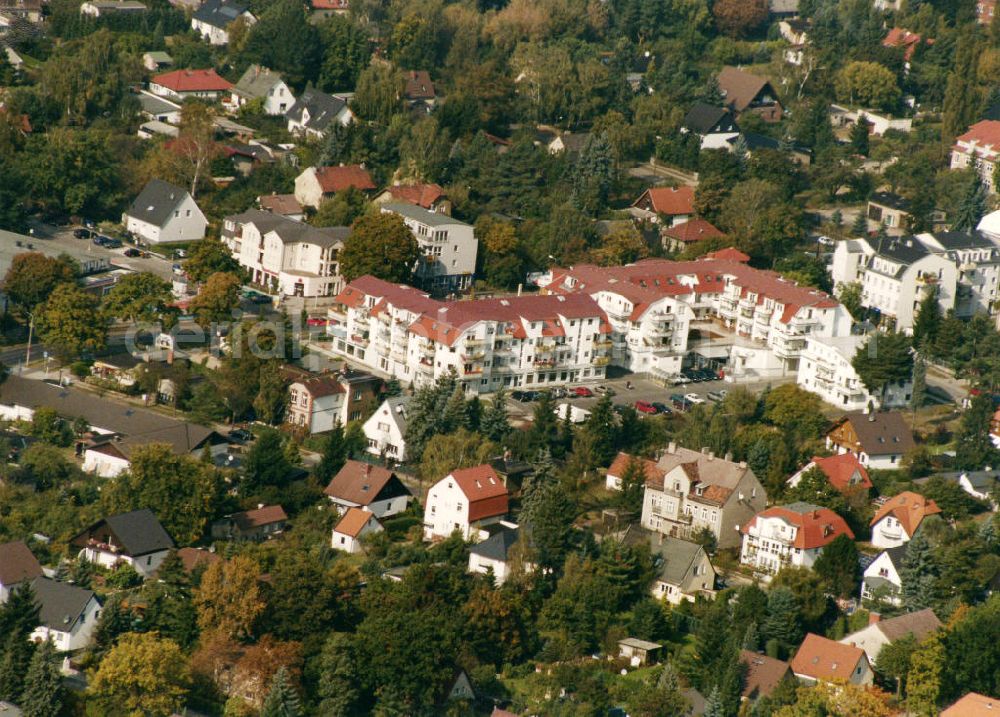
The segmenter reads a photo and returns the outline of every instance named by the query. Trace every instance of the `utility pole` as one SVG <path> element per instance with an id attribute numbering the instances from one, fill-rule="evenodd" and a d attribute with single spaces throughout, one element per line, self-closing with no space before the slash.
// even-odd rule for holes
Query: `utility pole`
<path id="1" fill-rule="evenodd" d="M 29 332 L 27 344 L 25 362 L 26 367 L 30 362 L 31 343 L 33 334 L 33 313 L 28 313 L 29 319 Z"/>

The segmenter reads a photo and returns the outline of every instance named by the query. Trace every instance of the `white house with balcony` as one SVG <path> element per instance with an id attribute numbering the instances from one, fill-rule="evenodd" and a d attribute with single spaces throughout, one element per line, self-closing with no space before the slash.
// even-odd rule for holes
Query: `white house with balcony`
<path id="1" fill-rule="evenodd" d="M 50 640 L 58 652 L 72 652 L 89 646 L 101 612 L 101 605 L 94 593 L 90 590 L 44 577 L 38 577 L 31 584 L 39 609 L 39 623 L 28 638 L 32 641 L 39 642 Z"/>
<path id="2" fill-rule="evenodd" d="M 446 214 L 430 211 L 419 206 L 402 202 L 391 202 L 381 205 L 381 211 L 398 215 L 410 229 L 416 238 L 421 254 L 414 272 L 417 283 L 424 288 L 435 293 L 447 293 L 463 290 L 470 286 L 475 272 L 478 243 L 474 235 L 473 227 Z"/>
<path id="3" fill-rule="evenodd" d="M 154 574 L 171 549 L 176 546 L 150 509 L 141 509 L 105 518 L 93 524 L 70 540 L 70 545 L 80 549 L 79 558 L 112 569 L 121 564 L 128 564 L 146 579 Z"/>
<path id="4" fill-rule="evenodd" d="M 255 209 L 251 209 L 241 214 L 228 216 L 224 219 L 221 237 L 236 261 L 249 273 L 252 282 L 284 296 L 309 297 L 333 297 L 342 289 L 343 281 L 339 271 L 339 255 L 350 232 L 348 227 L 319 228 L 276 214 Z"/>
<path id="5" fill-rule="evenodd" d="M 874 546 L 885 549 L 901 546 L 911 539 L 925 519 L 939 515 L 941 511 L 936 502 L 912 491 L 905 491 L 889 499 L 877 510 L 870 523 L 872 533 L 871 542 Z"/>
<path id="6" fill-rule="evenodd" d="M 882 394 L 873 395 L 869 392 L 853 367 L 852 362 L 859 348 L 866 345 L 870 337 L 854 335 L 835 337 L 825 337 L 811 336 L 806 338 L 806 346 L 800 359 L 797 382 L 800 387 L 818 395 L 826 402 L 845 410 L 861 410 L 872 404 L 876 407 L 899 407 L 909 405 L 912 395 L 912 382 L 894 383 L 887 387 L 883 398 Z"/>
<path id="7" fill-rule="evenodd" d="M 983 184 L 991 194 L 997 192 L 994 183 L 994 173 L 1000 150 L 1000 120 L 983 120 L 972 125 L 967 132 L 955 138 L 951 151 L 950 164 L 951 169 L 974 168 Z"/>
<path id="8" fill-rule="evenodd" d="M 755 515 L 742 529 L 742 542 L 740 562 L 767 576 L 775 574 L 787 566 L 811 568 L 821 554 L 824 547 L 841 535 L 854 539 L 854 535 L 843 519 L 831 510 L 802 502 L 797 502 L 788 505 L 771 507 Z"/>

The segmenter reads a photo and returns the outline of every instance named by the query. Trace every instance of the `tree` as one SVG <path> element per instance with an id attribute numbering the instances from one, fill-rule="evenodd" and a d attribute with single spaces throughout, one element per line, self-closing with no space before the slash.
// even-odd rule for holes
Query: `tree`
<path id="1" fill-rule="evenodd" d="M 942 319 L 938 294 L 938 289 L 937 285 L 932 285 L 924 294 L 919 303 L 918 311 L 913 323 L 913 345 L 920 345 L 927 341 L 929 345 L 935 341 Z"/>
<path id="2" fill-rule="evenodd" d="M 962 470 L 978 470 L 987 465 L 994 465 L 998 453 L 992 442 L 990 428 L 993 412 L 992 398 L 988 393 L 982 392 L 973 398 L 971 404 L 962 415 L 956 438 L 955 467 Z"/>
<path id="3" fill-rule="evenodd" d="M 496 455 L 497 449 L 495 445 L 480 434 L 471 432 L 461 427 L 454 433 L 436 435 L 429 440 L 423 452 L 420 464 L 420 475 L 424 480 L 437 481 L 452 471 L 461 468 L 468 468 L 483 464 Z"/>
<path id="4" fill-rule="evenodd" d="M 26 152 L 32 161 L 23 164 L 25 182 L 34 202 L 45 209 L 66 214 L 107 216 L 123 197 L 120 164 L 114 150 L 114 136 L 104 129 L 84 129 L 72 127 L 54 127 L 43 133 L 35 133 L 29 138 Z M 68 68 L 51 69 L 52 74 L 66 75 Z"/>
<path id="5" fill-rule="evenodd" d="M 766 0 L 752 0 L 748 2 L 740 2 L 740 0 L 719 0 L 711 6 L 716 25 L 723 34 L 736 38 L 741 38 L 754 33 L 761 27 L 768 17 L 768 6 Z"/>
<path id="6" fill-rule="evenodd" d="M 986 200 L 987 194 L 986 189 L 980 180 L 978 174 L 972 173 L 967 186 L 952 222 L 952 230 L 971 233 L 975 230 L 986 211 Z"/>
<path id="7" fill-rule="evenodd" d="M 909 674 L 912 656 L 917 647 L 917 641 L 911 633 L 904 636 L 886 645 L 879 651 L 876 664 L 874 666 L 877 673 L 884 679 L 895 683 L 901 696 L 906 684 L 906 679 Z"/>
<path id="8" fill-rule="evenodd" d="M 884 66 L 876 62 L 852 61 L 842 68 L 836 76 L 835 85 L 838 98 L 854 106 L 869 107 L 891 110 L 898 101 L 901 94 L 894 74 Z"/>
<path id="9" fill-rule="evenodd" d="M 25 688 L 19 700 L 23 715 L 27 717 L 58 717 L 62 709 L 64 696 L 58 658 L 55 648 L 50 640 L 46 640 L 37 647 L 30 663 L 25 679 Z"/>
<path id="10" fill-rule="evenodd" d="M 860 686 L 849 683 L 836 683 L 823 682 L 811 687 L 800 687 L 796 690 L 794 703 L 779 708 L 771 713 L 776 717 L 813 717 L 817 715 L 823 715 L 827 717 L 891 717 L 897 713 L 897 709 L 889 704 L 889 696 L 877 688 Z"/>
<path id="11" fill-rule="evenodd" d="M 960 33 L 947 80 L 943 102 L 943 118 L 942 137 L 947 141 L 964 131 L 977 119 L 981 100 L 981 95 L 976 78 L 976 65 L 979 53 L 978 45 L 979 39 L 973 34 Z"/>
<path id="12" fill-rule="evenodd" d="M 861 237 L 866 236 L 868 231 L 868 223 L 864 211 L 859 211 L 856 215 L 851 227 L 851 235 Z"/>
<path id="13" fill-rule="evenodd" d="M 398 283 L 409 282 L 420 254 L 417 241 L 400 216 L 392 213 L 375 213 L 359 217 L 352 226 L 352 231 L 345 241 L 340 257 L 340 271 L 348 282 L 364 275 L 371 275 L 389 282 Z"/>
<path id="14" fill-rule="evenodd" d="M 110 512 L 118 513 L 131 511 L 148 506 L 157 506 L 157 517 L 169 534 L 180 544 L 194 543 L 204 536 L 209 523 L 216 515 L 225 491 L 221 473 L 213 466 L 207 465 L 190 456 L 177 455 L 167 443 L 153 443 L 136 447 L 131 454 L 129 470 L 115 477 L 105 492 L 105 500 Z"/>
<path id="15" fill-rule="evenodd" d="M 344 430 L 338 419 L 332 430 L 324 437 L 323 448 L 320 460 L 315 469 L 315 475 L 320 484 L 327 484 L 339 472 L 346 462 L 347 457 L 344 442 Z"/>
<path id="16" fill-rule="evenodd" d="M 506 402 L 508 393 L 504 387 L 500 387 L 495 394 L 484 414 L 480 423 L 480 431 L 491 441 L 502 446 L 512 430 L 508 419 Z"/>
<path id="17" fill-rule="evenodd" d="M 387 126 L 394 115 L 402 111 L 402 101 L 403 79 L 398 71 L 390 65 L 379 63 L 372 63 L 360 73 L 351 104 L 352 110 L 361 119 Z"/>
<path id="18" fill-rule="evenodd" d="M 197 322 L 202 328 L 207 330 L 212 324 L 224 322 L 232 319 L 234 309 L 238 306 L 240 291 L 242 283 L 239 277 L 228 273 L 213 273 L 207 279 L 196 296 L 191 301 L 189 307 Z"/>
<path id="19" fill-rule="evenodd" d="M 855 594 L 860 583 L 860 566 L 857 548 L 852 538 L 845 534 L 841 534 L 824 547 L 814 566 L 814 570 L 822 577 L 831 591 L 836 595 L 843 598 L 847 598 Z"/>
<path id="20" fill-rule="evenodd" d="M 919 646 L 911 657 L 909 674 L 907 682 L 907 708 L 909 712 L 920 717 L 932 717 L 938 714 L 938 705 L 942 692 L 942 674 L 944 665 L 949 659 L 939 635 L 932 635 Z"/>
<path id="21" fill-rule="evenodd" d="M 124 710 L 132 714 L 166 717 L 183 708 L 188 691 L 190 677 L 186 659 L 179 646 L 173 641 L 161 638 L 155 633 L 126 633 L 120 637 L 117 643 L 103 658 L 90 683 L 89 694 L 109 714 Z"/>
<path id="22" fill-rule="evenodd" d="M 864 119 L 860 119 L 851 127 L 850 136 L 850 141 L 851 147 L 854 153 L 866 157 L 869 153 L 869 141 L 870 127 L 868 122 Z"/>
<path id="23" fill-rule="evenodd" d="M 615 180 L 615 165 L 610 144 L 606 134 L 592 134 L 588 138 L 577 159 L 572 176 L 572 199 L 575 206 L 582 211 L 593 215 L 605 208 Z"/>
<path id="24" fill-rule="evenodd" d="M 733 239 L 738 247 L 752 256 L 760 257 L 771 263 L 778 257 L 784 255 L 803 235 L 801 210 L 789 203 L 779 187 L 767 180 L 750 179 L 736 184 L 722 204 L 718 221 Z"/>
<path id="25" fill-rule="evenodd" d="M 0 657 L 0 700 L 11 701 L 19 699 L 25 686 L 25 674 L 32 660 L 33 645 L 23 632 L 18 631 L 10 634 L 6 637 Z"/>
<path id="26" fill-rule="evenodd" d="M 110 320 L 145 321 L 152 321 L 163 318 L 168 306 L 174 299 L 170 283 L 149 272 L 136 272 L 121 277 L 104 298 L 102 304 L 102 314 Z"/>
<path id="27" fill-rule="evenodd" d="M 901 384 L 912 379 L 913 357 L 909 337 L 901 333 L 889 333 L 875 332 L 867 342 L 859 347 L 852 361 L 852 365 L 868 391 L 879 397 L 880 403 L 884 403 L 888 387 L 895 382 Z"/>
<path id="28" fill-rule="evenodd" d="M 71 440 L 71 432 L 65 420 L 59 416 L 55 409 L 45 406 L 41 406 L 33 413 L 30 429 L 30 434 L 44 443 L 59 446 L 68 446 Z M 53 467 L 49 464 L 48 468 Z"/>
<path id="29" fill-rule="evenodd" d="M 351 186 L 344 190 L 338 191 L 332 198 L 322 201 L 316 213 L 310 220 L 311 224 L 318 227 L 336 227 L 349 226 L 357 219 L 364 214 L 369 205 L 367 198 L 357 187 Z"/>
<path id="30" fill-rule="evenodd" d="M 220 273 L 227 274 L 239 274 L 241 270 L 239 265 L 225 245 L 218 239 L 214 237 L 207 237 L 195 243 L 188 253 L 187 259 L 183 263 L 183 271 L 193 282 L 204 283 L 214 274 Z"/>
<path id="31" fill-rule="evenodd" d="M 358 674 L 351 635 L 346 633 L 333 633 L 327 638 L 319 657 L 319 669 L 321 677 L 318 688 L 319 696 L 322 700 L 320 704 L 320 713 L 332 717 L 349 717 L 355 714 L 362 682 Z"/>
<path id="32" fill-rule="evenodd" d="M 590 441 L 591 450 L 598 465 L 605 466 L 609 465 L 615 454 L 617 438 L 617 426 L 611 398 L 605 393 L 593 407 L 583 427 L 583 432 Z"/>
<path id="33" fill-rule="evenodd" d="M 304 6 L 294 0 L 279 0 L 269 4 L 248 33 L 242 54 L 247 59 L 262 66 L 281 72 L 290 86 L 299 89 L 316 79 L 321 60 L 320 32 L 309 22 Z"/>
<path id="34" fill-rule="evenodd" d="M 194 593 L 194 602 L 198 612 L 198 625 L 203 632 L 218 632 L 232 639 L 245 640 L 252 636 L 258 619 L 266 608 L 260 585 L 260 568 L 256 561 L 248 557 L 238 555 L 227 561 L 219 561 L 211 564 L 204 573 L 200 584 Z"/>
<path id="35" fill-rule="evenodd" d="M 558 420 L 555 410 L 555 404 L 550 391 L 542 391 L 538 398 L 534 407 L 531 426 L 528 432 L 528 442 L 533 450 L 538 451 L 545 449 L 559 457 L 557 440 L 558 436 Z"/>
<path id="36" fill-rule="evenodd" d="M 287 483 L 291 470 L 291 466 L 286 458 L 281 434 L 276 429 L 266 428 L 259 433 L 256 441 L 248 452 L 244 464 L 244 478 L 240 490 L 247 495 L 253 495 L 267 487 L 284 487 Z"/>
<path id="37" fill-rule="evenodd" d="M 278 360 L 269 360 L 262 362 L 259 372 L 258 392 L 253 401 L 254 412 L 259 420 L 270 425 L 276 425 L 281 421 L 288 402 L 288 393 L 286 389 L 286 382 L 282 369 L 282 363 Z"/>
<path id="38" fill-rule="evenodd" d="M 14 304 L 30 311 L 43 302 L 50 296 L 56 287 L 62 284 L 75 283 L 80 270 L 74 261 L 65 255 L 56 258 L 47 256 L 39 252 L 26 252 L 15 255 L 3 281 L 3 291 Z"/>
<path id="39" fill-rule="evenodd" d="M 864 309 L 862 302 L 861 286 L 860 282 L 840 283 L 837 287 L 837 296 L 841 303 L 851 316 L 854 321 L 861 321 L 864 314 Z"/>
<path id="40" fill-rule="evenodd" d="M 181 122 L 178 136 L 173 148 L 174 155 L 180 159 L 184 166 L 183 172 L 190 182 L 189 188 L 192 199 L 197 196 L 199 185 L 211 163 L 220 153 L 220 148 L 215 141 L 214 110 L 204 102 L 185 102 L 181 111 Z"/>
<path id="41" fill-rule="evenodd" d="M 369 63 L 371 52 L 367 35 L 348 18 L 340 15 L 332 15 L 319 25 L 319 30 L 323 55 L 318 81 L 319 86 L 326 92 L 349 91 L 355 87 L 361 73 Z"/>
<path id="42" fill-rule="evenodd" d="M 902 583 L 902 601 L 908 611 L 914 611 L 930 607 L 935 601 L 937 585 L 938 569 L 929 543 L 923 531 L 918 530 L 907 545 L 900 569 L 900 579 Z"/>
<path id="43" fill-rule="evenodd" d="M 52 347 L 61 359 L 66 360 L 79 356 L 85 352 L 94 352 L 104 347 L 108 328 L 99 318 L 99 299 L 94 295 L 72 284 L 61 284 L 54 289 L 36 314 L 36 322 L 39 338 L 46 344 Z"/>
<path id="44" fill-rule="evenodd" d="M 260 713 L 261 717 L 299 717 L 303 714 L 300 699 L 294 688 L 289 682 L 288 674 L 286 668 L 282 665 L 275 674 L 271 682 L 269 691 Z"/>
<path id="45" fill-rule="evenodd" d="M 787 588 L 778 588 L 770 591 L 768 595 L 766 614 L 761 627 L 763 638 L 768 641 L 774 640 L 786 654 L 798 645 L 802 637 L 802 629 L 799 615 L 800 607 L 792 591 Z"/>
<path id="46" fill-rule="evenodd" d="M 642 459 L 631 455 L 621 476 L 621 490 L 619 495 L 618 504 L 627 516 L 636 517 L 641 512 L 647 474 L 645 463 Z"/>
<path id="47" fill-rule="evenodd" d="M 647 256 L 649 252 L 648 246 L 643 238 L 635 228 L 631 227 L 616 230 L 602 239 L 602 244 L 593 251 L 593 258 L 596 263 L 603 266 L 619 266 L 632 263 Z"/>

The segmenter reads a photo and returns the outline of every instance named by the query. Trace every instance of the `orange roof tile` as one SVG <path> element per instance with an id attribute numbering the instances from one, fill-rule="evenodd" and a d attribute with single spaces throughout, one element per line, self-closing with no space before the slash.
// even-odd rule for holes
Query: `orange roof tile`
<path id="1" fill-rule="evenodd" d="M 1000 713 L 1000 700 L 977 693 L 969 693 L 941 712 L 939 717 L 994 717 Z"/>
<path id="2" fill-rule="evenodd" d="M 356 538 L 369 522 L 375 517 L 374 513 L 368 511 L 361 508 L 350 507 L 335 527 L 334 531 L 351 537 Z"/>
<path id="3" fill-rule="evenodd" d="M 828 457 L 813 457 L 812 463 L 825 474 L 830 484 L 842 492 L 852 487 L 850 481 L 857 471 L 860 477 L 860 481 L 854 485 L 863 486 L 870 490 L 873 486 L 867 471 L 853 454 L 845 453 Z"/>
<path id="4" fill-rule="evenodd" d="M 983 120 L 972 125 L 967 132 L 957 137 L 955 142 L 963 142 L 968 143 L 975 142 L 980 145 L 990 145 L 999 150 L 1000 150 L 1000 121 L 994 120 Z"/>
<path id="5" fill-rule="evenodd" d="M 392 186 L 386 189 L 393 199 L 429 209 L 433 206 L 435 202 L 443 196 L 444 192 L 441 186 L 433 184 L 398 185 Z"/>
<path id="6" fill-rule="evenodd" d="M 624 473 L 630 461 L 634 457 L 624 452 L 620 452 L 616 457 L 607 471 L 607 475 L 620 478 Z M 662 481 L 664 473 L 657 465 L 656 462 L 648 459 L 639 458 L 640 463 L 643 467 L 645 472 L 645 480 Z"/>
<path id="7" fill-rule="evenodd" d="M 469 501 L 469 520 L 474 521 L 507 513 L 509 508 L 509 495 L 506 487 L 494 469 L 490 465 L 485 464 L 474 467 L 454 470 L 450 474 Z"/>
<path id="8" fill-rule="evenodd" d="M 703 259 L 714 259 L 738 262 L 739 263 L 746 263 L 750 261 L 750 256 L 732 247 L 729 247 L 704 255 Z"/>
<path id="9" fill-rule="evenodd" d="M 790 663 L 794 673 L 815 679 L 828 681 L 836 679 L 849 680 L 853 674 L 859 662 L 866 659 L 864 651 L 860 648 L 840 643 L 812 633 L 808 633 Z"/>
<path id="10" fill-rule="evenodd" d="M 167 88 L 177 92 L 192 92 L 225 91 L 231 89 L 233 85 L 217 74 L 212 68 L 199 70 L 187 69 L 177 70 L 152 77 L 151 82 Z"/>
<path id="11" fill-rule="evenodd" d="M 662 230 L 662 234 L 683 243 L 692 243 L 706 239 L 724 236 L 723 232 L 704 219 L 695 218 Z"/>
<path id="12" fill-rule="evenodd" d="M 875 514 L 870 524 L 873 526 L 890 514 L 899 521 L 908 535 L 912 536 L 924 518 L 942 512 L 936 502 L 912 491 L 904 491 L 888 500 Z"/>
<path id="13" fill-rule="evenodd" d="M 804 503 L 796 503 L 785 506 L 776 506 L 769 508 L 754 516 L 741 530 L 746 535 L 759 519 L 778 518 L 797 528 L 793 547 L 801 549 L 814 549 L 824 547 L 842 534 L 854 539 L 854 535 L 842 517 L 830 509 Z"/>
<path id="14" fill-rule="evenodd" d="M 694 213 L 694 191 L 689 185 L 676 188 L 668 187 L 655 187 L 647 189 L 632 206 L 637 206 L 644 196 L 648 196 L 651 205 L 656 213 L 669 216 L 676 215 L 689 215 Z"/>
<path id="15" fill-rule="evenodd" d="M 344 165 L 341 166 L 315 167 L 315 175 L 323 193 L 333 193 L 353 187 L 363 191 L 376 189 L 375 185 L 369 173 L 361 165 Z"/>

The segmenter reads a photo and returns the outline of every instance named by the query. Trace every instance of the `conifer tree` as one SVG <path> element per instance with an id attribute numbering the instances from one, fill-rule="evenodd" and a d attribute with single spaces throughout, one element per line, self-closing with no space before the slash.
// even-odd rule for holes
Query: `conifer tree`
<path id="1" fill-rule="evenodd" d="M 775 640 L 784 652 L 788 652 L 801 641 L 802 633 L 799 617 L 799 604 L 793 593 L 788 588 L 777 588 L 770 591 L 768 596 L 766 616 L 762 626 L 762 631 L 766 641 Z"/>
<path id="2" fill-rule="evenodd" d="M 501 446 L 510 433 L 511 427 L 508 418 L 506 402 L 507 398 L 507 390 L 501 386 L 494 395 L 492 401 L 483 413 L 480 423 L 480 430 L 487 438 Z"/>
<path id="3" fill-rule="evenodd" d="M 57 655 L 53 644 L 47 640 L 38 647 L 32 657 L 25 679 L 25 687 L 20 700 L 20 706 L 25 717 L 57 717 L 61 711 L 63 702 L 63 690 Z"/>
<path id="4" fill-rule="evenodd" d="M 923 532 L 918 530 L 906 547 L 900 570 L 900 579 L 902 583 L 902 601 L 908 611 L 920 610 L 931 606 L 935 599 L 938 571 L 929 542 Z"/>
<path id="5" fill-rule="evenodd" d="M 316 479 L 322 484 L 328 483 L 340 470 L 346 462 L 346 448 L 344 442 L 344 430 L 338 419 L 333 428 L 325 438 L 321 459 L 315 470 Z"/>
<path id="6" fill-rule="evenodd" d="M 971 232 L 975 230 L 986 211 L 986 190 L 978 176 L 974 175 L 968 185 L 951 224 L 954 231 Z"/>
<path id="7" fill-rule="evenodd" d="M 867 220 L 863 211 L 859 211 L 856 215 L 851 227 L 851 233 L 853 236 L 862 237 L 867 235 Z"/>
<path id="8" fill-rule="evenodd" d="M 286 668 L 282 665 L 272 679 L 269 691 L 260 713 L 261 717 L 300 717 L 303 713 L 300 699 L 294 687 L 290 684 Z"/>

